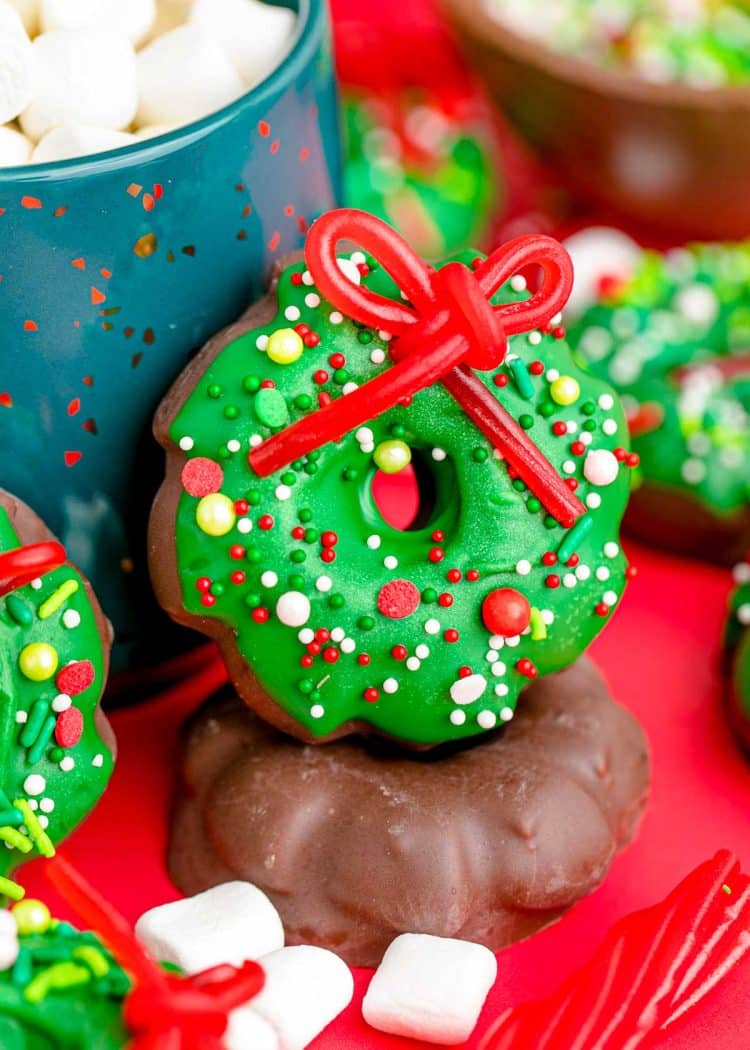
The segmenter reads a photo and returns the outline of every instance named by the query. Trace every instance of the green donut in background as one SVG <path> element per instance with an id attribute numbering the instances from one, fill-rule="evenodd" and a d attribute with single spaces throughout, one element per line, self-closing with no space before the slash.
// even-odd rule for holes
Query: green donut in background
<path id="1" fill-rule="evenodd" d="M 460 122 L 441 107 L 437 98 L 421 88 L 403 89 L 394 102 L 381 99 L 377 94 L 353 88 L 343 90 L 346 154 L 344 182 L 346 204 L 373 213 L 397 228 L 424 258 L 440 259 L 476 244 L 483 244 L 505 196 L 495 148 L 486 119 Z"/>
<path id="2" fill-rule="evenodd" d="M 219 639 L 237 689 L 252 708 L 282 729 L 316 743 L 355 731 L 372 731 L 419 747 L 470 737 L 508 721 L 528 680 L 569 666 L 587 649 L 623 593 L 627 569 L 617 536 L 630 485 L 627 429 L 620 406 L 606 383 L 577 369 L 560 326 L 512 337 L 504 364 L 492 372 L 476 373 L 574 490 L 587 511 L 570 530 L 559 525 L 505 464 L 441 383 L 424 389 L 365 425 L 262 478 L 248 465 L 248 450 L 388 368 L 388 334 L 351 321 L 319 295 L 303 262 L 295 261 L 284 268 L 271 295 L 207 345 L 178 380 L 157 414 L 154 432 L 167 451 L 167 479 L 156 502 L 150 529 L 151 569 L 158 598 L 173 617 Z M 420 514 L 409 529 L 397 530 L 382 517 L 372 490 L 376 475 L 397 473 L 412 465 L 421 488 Z M 374 260 L 354 252 L 338 261 L 351 280 L 395 301 L 401 293 Z M 527 298 L 524 279 L 514 276 L 493 301 L 517 302 Z"/>
<path id="3" fill-rule="evenodd" d="M 750 546 L 750 242 L 731 244 L 699 244 L 666 252 L 642 251 L 617 231 L 591 230 L 574 235 L 567 242 L 577 273 L 569 337 L 579 359 L 589 371 L 613 384 L 624 400 L 634 449 L 640 455 L 640 486 L 634 495 L 625 523 L 640 537 L 670 550 L 728 564 L 738 561 Z"/>

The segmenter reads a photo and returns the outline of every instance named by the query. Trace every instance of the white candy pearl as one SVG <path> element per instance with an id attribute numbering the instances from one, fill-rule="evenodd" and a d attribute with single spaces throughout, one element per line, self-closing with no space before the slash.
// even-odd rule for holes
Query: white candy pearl
<path id="1" fill-rule="evenodd" d="M 147 45 L 139 54 L 137 60 L 137 77 L 139 97 L 136 123 L 143 125 L 166 123 L 179 125 L 195 121 L 223 107 L 244 93 L 245 86 L 223 47 L 215 38 L 192 25 L 185 25 L 165 34 Z"/>
<path id="2" fill-rule="evenodd" d="M 33 152 L 31 159 L 32 163 L 43 163 L 105 152 L 135 143 L 137 138 L 129 133 L 82 125 L 63 125 L 48 132 L 39 142 Z"/>
<path id="3" fill-rule="evenodd" d="M 303 593 L 296 591 L 290 591 L 281 595 L 276 604 L 276 614 L 281 623 L 290 627 L 301 627 L 309 620 L 311 611 L 310 601 Z"/>
<path id="4" fill-rule="evenodd" d="M 33 44 L 34 72 L 34 99 L 20 116 L 21 127 L 28 136 L 37 141 L 52 128 L 65 124 L 80 124 L 120 131 L 130 125 L 135 115 L 137 102 L 135 54 L 127 37 L 105 30 L 57 30 L 37 37 Z"/>
<path id="5" fill-rule="evenodd" d="M 619 470 L 619 464 L 613 453 L 606 449 L 590 450 L 586 456 L 583 470 L 585 478 L 592 484 L 598 486 L 607 486 L 616 480 Z"/>
<path id="6" fill-rule="evenodd" d="M 33 95 L 33 71 L 34 67 L 33 46 L 29 40 L 19 13 L 10 4 L 0 0 L 0 125 L 18 116 L 31 102 Z"/>
<path id="7" fill-rule="evenodd" d="M 40 15 L 42 32 L 58 29 L 78 29 L 97 28 L 109 29 L 125 35 L 136 46 L 143 41 L 154 23 L 156 12 L 155 0 L 41 0 L 41 10 Z"/>
<path id="8" fill-rule="evenodd" d="M 262 3 L 257 0 L 194 0 L 190 16 L 191 24 L 215 37 L 225 49 L 246 86 L 251 87 L 258 83 L 277 67 L 288 51 L 293 37 L 296 17 L 289 8 Z"/>

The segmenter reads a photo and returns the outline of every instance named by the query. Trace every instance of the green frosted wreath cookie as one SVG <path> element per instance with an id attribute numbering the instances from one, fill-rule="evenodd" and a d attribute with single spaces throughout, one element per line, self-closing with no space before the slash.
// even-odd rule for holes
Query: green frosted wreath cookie
<path id="1" fill-rule="evenodd" d="M 578 235 L 568 242 L 577 270 L 589 277 L 591 298 L 568 331 L 571 342 L 590 371 L 612 383 L 621 394 L 628 414 L 634 448 L 641 460 L 642 486 L 634 493 L 626 522 L 640 537 L 670 549 L 729 564 L 739 560 L 750 544 L 750 243 L 732 245 L 704 244 L 663 254 L 634 250 L 628 263 L 623 262 L 621 234 L 614 240 L 601 233 Z"/>
<path id="2" fill-rule="evenodd" d="M 34 855 L 52 856 L 54 849 L 88 814 L 106 787 L 113 768 L 113 735 L 98 705 L 107 677 L 111 630 L 85 577 L 66 559 L 64 551 L 29 508 L 0 489 L 0 701 L 0 840 L 6 847 L 0 851 L 0 874 L 6 874 Z M 14 894 L 14 883 L 1 879 L 0 893 Z"/>
<path id="3" fill-rule="evenodd" d="M 547 463 L 557 485 L 580 509 L 563 527 L 470 418 L 449 375 L 379 414 L 261 477 L 251 461 L 275 443 L 286 448 L 297 429 L 334 421 L 366 382 L 375 391 L 409 337 L 390 339 L 387 331 L 352 320 L 324 298 L 299 256 L 281 266 L 268 297 L 209 342 L 170 391 L 156 416 L 155 433 L 167 452 L 167 475 L 151 519 L 151 567 L 158 598 L 173 617 L 218 639 L 236 686 L 249 705 L 277 726 L 309 741 L 323 741 L 354 731 L 374 731 L 420 746 L 479 734 L 511 719 L 520 693 L 531 679 L 575 662 L 603 626 L 623 591 L 627 564 L 618 544 L 618 526 L 628 497 L 630 457 L 624 417 L 608 386 L 575 367 L 557 316 L 543 329 L 512 337 L 505 361 L 489 371 L 460 373 L 490 416 L 506 407 L 513 432 Z M 399 472 L 410 464 L 420 482 L 422 505 L 413 526 L 401 532 L 387 524 L 372 494 L 375 474 Z M 396 312 L 406 310 L 394 282 L 373 257 L 353 251 L 340 259 L 344 283 Z M 494 301 L 512 318 L 532 304 L 518 275 L 504 285 Z M 444 269 L 453 281 L 471 281 L 471 257 Z"/>

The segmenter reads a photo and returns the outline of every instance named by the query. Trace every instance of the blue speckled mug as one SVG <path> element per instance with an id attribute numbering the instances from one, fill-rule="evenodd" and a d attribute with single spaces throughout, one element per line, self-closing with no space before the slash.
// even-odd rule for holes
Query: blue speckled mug
<path id="1" fill-rule="evenodd" d="M 196 348 L 262 292 L 268 269 L 277 256 L 300 245 L 309 222 L 340 199 L 340 168 L 338 116 L 326 0 L 284 0 L 299 11 L 296 42 L 282 65 L 259 87 L 203 121 L 141 144 L 92 158 L 0 171 L 0 484 L 28 502 L 47 522 L 91 579 L 116 630 L 115 670 L 161 660 L 173 648 L 172 628 L 155 608 L 146 576 L 145 525 L 151 499 L 162 470 L 161 454 L 150 436 L 150 419 L 162 394 Z"/>

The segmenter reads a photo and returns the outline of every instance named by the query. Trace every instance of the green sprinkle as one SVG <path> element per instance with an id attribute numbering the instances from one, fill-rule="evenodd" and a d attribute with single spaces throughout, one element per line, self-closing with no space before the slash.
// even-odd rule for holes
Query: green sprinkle
<path id="1" fill-rule="evenodd" d="M 289 486 L 293 486 L 296 482 L 297 478 L 295 473 L 292 471 L 285 471 L 281 476 L 281 482 Z"/>
<path id="2" fill-rule="evenodd" d="M 532 428 L 534 424 L 534 418 L 529 414 L 525 413 L 520 416 L 518 421 L 520 425 L 524 430 L 528 430 Z"/>
<path id="3" fill-rule="evenodd" d="M 345 599 L 343 595 L 339 593 L 334 593 L 328 598 L 328 603 L 331 608 L 338 609 L 343 608 L 345 604 Z"/>
<path id="4" fill-rule="evenodd" d="M 353 467 L 347 467 L 343 473 L 343 479 L 349 481 L 353 481 L 357 479 L 359 475 L 359 471 Z"/>
<path id="5" fill-rule="evenodd" d="M 556 519 L 551 515 L 546 515 L 544 519 L 544 526 L 549 530 L 557 527 L 558 523 Z"/>
<path id="6" fill-rule="evenodd" d="M 320 458 L 321 453 L 319 449 L 314 449 L 307 454 L 308 461 L 313 462 L 317 462 Z"/>
<path id="7" fill-rule="evenodd" d="M 592 432 L 597 429 L 597 424 L 595 420 L 591 419 L 586 419 L 582 425 L 582 430 Z"/>
<path id="8" fill-rule="evenodd" d="M 538 513 L 541 509 L 542 506 L 540 501 L 536 497 L 531 497 L 526 501 L 526 506 L 527 510 L 531 513 Z"/>
<path id="9" fill-rule="evenodd" d="M 519 392 L 524 399 L 529 400 L 533 399 L 535 392 L 534 385 L 524 362 L 520 357 L 515 357 L 507 363 Z"/>
<path id="10" fill-rule="evenodd" d="M 309 410 L 312 406 L 312 398 L 306 394 L 299 394 L 294 399 L 294 406 L 299 410 L 304 411 Z"/>
<path id="11" fill-rule="evenodd" d="M 0 841 L 7 843 L 7 844 L 25 854 L 31 851 L 33 846 L 29 838 L 21 833 L 16 828 L 9 826 L 4 826 L 0 828 Z"/>
<path id="12" fill-rule="evenodd" d="M 237 418 L 239 416 L 240 412 L 239 408 L 235 405 L 231 404 L 225 407 L 223 411 L 225 418 L 232 420 Z"/>
<path id="13" fill-rule="evenodd" d="M 371 630 L 375 625 L 375 621 L 373 617 L 366 615 L 359 618 L 357 622 L 357 625 L 359 629 L 367 631 Z"/>
<path id="14" fill-rule="evenodd" d="M 364 345 L 367 345 L 372 342 L 373 338 L 372 333 L 365 329 L 360 331 L 357 336 L 359 342 Z"/>
<path id="15" fill-rule="evenodd" d="M 256 547 L 252 546 L 247 548 L 246 553 L 246 559 L 249 563 L 256 564 L 262 559 L 261 551 Z"/>
<path id="16" fill-rule="evenodd" d="M 25 825 L 32 841 L 41 855 L 49 859 L 55 855 L 55 847 L 39 822 L 35 814 L 25 799 L 16 799 L 13 804 L 23 815 Z M 0 892 L 4 892 L 0 886 Z"/>
<path id="17" fill-rule="evenodd" d="M 216 597 L 220 597 L 225 593 L 225 588 L 222 583 L 217 581 L 212 584 L 210 590 L 211 594 Z"/>
<path id="18" fill-rule="evenodd" d="M 557 553 L 559 561 L 566 562 L 575 552 L 577 547 L 591 529 L 593 525 L 593 516 L 590 514 L 585 514 L 568 530 L 558 548 Z"/>
<path id="19" fill-rule="evenodd" d="M 49 754 L 49 759 L 53 762 L 60 762 L 65 755 L 64 749 L 57 747 L 52 748 Z"/>
<path id="20" fill-rule="evenodd" d="M 434 603 L 437 599 L 438 595 L 437 590 L 431 587 L 428 587 L 423 590 L 421 594 L 421 598 L 425 603 L 430 604 Z"/>
<path id="21" fill-rule="evenodd" d="M 14 986 L 19 987 L 24 987 L 28 984 L 32 977 L 33 971 L 33 962 L 32 955 L 28 948 L 22 946 L 19 951 L 16 961 L 13 966 L 11 979 Z"/>
<path id="22" fill-rule="evenodd" d="M 304 524 L 309 522 L 313 519 L 313 514 L 311 510 L 307 508 L 302 508 L 298 514 L 299 521 Z"/>
<path id="23" fill-rule="evenodd" d="M 305 551 L 301 549 L 294 549 L 290 554 L 290 559 L 293 563 L 297 564 L 301 564 L 305 561 L 307 556 Z"/>
<path id="24" fill-rule="evenodd" d="M 210 384 L 207 390 L 208 397 L 212 399 L 217 399 L 221 396 L 222 392 L 222 388 L 217 384 Z"/>
<path id="25" fill-rule="evenodd" d="M 303 589 L 305 581 L 303 576 L 299 574 L 291 574 L 288 578 L 288 584 L 292 589 L 301 591 Z"/>
<path id="26" fill-rule="evenodd" d="M 20 598 L 14 594 L 9 594 L 5 600 L 6 607 L 12 619 L 20 626 L 30 626 L 33 622 L 33 613 L 29 606 Z"/>
<path id="27" fill-rule="evenodd" d="M 231 457 L 232 453 L 230 451 L 227 446 L 221 446 L 217 451 L 218 457 L 222 459 L 227 460 Z"/>
<path id="28" fill-rule="evenodd" d="M 36 739 L 43 724 L 50 710 L 50 701 L 43 699 L 38 699 L 33 704 L 19 737 L 21 745 L 26 748 L 30 747 Z"/>
<path id="29" fill-rule="evenodd" d="M 75 948 L 72 953 L 74 959 L 78 960 L 90 969 L 94 977 L 100 978 L 108 974 L 111 968 L 107 959 L 102 951 L 92 946 L 82 945 Z"/>
<path id="30" fill-rule="evenodd" d="M 309 699 L 314 703 L 319 701 L 321 698 L 321 694 L 319 690 L 315 689 L 309 694 Z"/>
<path id="31" fill-rule="evenodd" d="M 531 640 L 535 641 L 544 640 L 547 636 L 547 628 L 539 608 L 532 607 L 530 611 Z"/>
<path id="32" fill-rule="evenodd" d="M 6 896 L 15 901 L 20 901 L 25 895 L 25 889 L 17 883 L 10 879 L 0 876 L 0 894 Z"/>
<path id="33" fill-rule="evenodd" d="M 551 401 L 545 401 L 538 409 L 540 415 L 546 419 L 554 415 L 558 407 Z"/>
<path id="34" fill-rule="evenodd" d="M 522 492 L 526 490 L 526 484 L 521 478 L 517 478 L 513 480 L 512 485 L 514 489 L 519 492 Z"/>
<path id="35" fill-rule="evenodd" d="M 70 961 L 57 963 L 38 974 L 32 979 L 23 991 L 23 996 L 26 1001 L 33 1004 L 41 1003 L 46 997 L 48 993 L 54 990 L 61 990 L 85 984 L 91 981 L 91 971 L 86 967 Z"/>
<path id="36" fill-rule="evenodd" d="M 41 727 L 37 736 L 33 744 L 29 749 L 27 755 L 27 764 L 32 766 L 41 760 L 45 749 L 49 743 L 55 730 L 56 722 L 56 715 L 51 713 Z"/>
<path id="37" fill-rule="evenodd" d="M 590 401 L 586 401 L 581 407 L 581 411 L 583 415 L 589 416 L 593 415 L 596 410 L 596 406 L 594 402 Z"/>
<path id="38" fill-rule="evenodd" d="M 475 462 L 480 463 L 486 462 L 489 457 L 487 450 L 481 447 L 478 447 L 472 450 L 472 458 Z"/>
<path id="39" fill-rule="evenodd" d="M 252 506 L 258 506 L 262 499 L 260 491 L 256 489 L 252 489 L 247 492 L 246 498 L 248 503 Z"/>
<path id="40" fill-rule="evenodd" d="M 304 472 L 309 476 L 312 476 L 316 474 L 318 470 L 318 467 L 316 463 L 307 463 L 304 468 Z"/>
<path id="41" fill-rule="evenodd" d="M 307 528 L 305 531 L 304 538 L 305 542 L 312 544 L 318 540 L 319 536 L 319 531 L 314 528 Z"/>
<path id="42" fill-rule="evenodd" d="M 256 416 L 261 423 L 270 427 L 281 427 L 286 423 L 289 417 L 289 411 L 285 398 L 278 389 L 266 387 L 259 390 L 253 403 L 253 408 Z"/>
<path id="43" fill-rule="evenodd" d="M 298 682 L 298 688 L 303 694 L 307 694 L 311 693 L 314 688 L 314 682 L 310 679 L 303 679 Z"/>
<path id="44" fill-rule="evenodd" d="M 402 439 L 406 436 L 406 429 L 404 425 L 399 423 L 391 424 L 390 431 L 391 435 L 395 438 Z"/>
<path id="45" fill-rule="evenodd" d="M 242 384 L 244 390 L 249 393 L 257 393 L 261 385 L 261 379 L 256 375 L 250 374 L 243 377 Z"/>
<path id="46" fill-rule="evenodd" d="M 340 369 L 336 369 L 333 374 L 333 380 L 338 385 L 343 385 L 350 380 L 350 374 L 347 369 L 342 368 Z"/>
<path id="47" fill-rule="evenodd" d="M 18 826 L 23 823 L 23 819 L 21 815 L 17 810 L 11 808 L 0 810 L 0 825 L 5 826 L 7 825 Z M 10 807 L 10 803 L 7 804 Z"/>
<path id="48" fill-rule="evenodd" d="M 245 596 L 244 601 L 246 606 L 252 609 L 260 606 L 262 600 L 260 595 L 254 593 L 250 593 Z"/>

